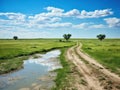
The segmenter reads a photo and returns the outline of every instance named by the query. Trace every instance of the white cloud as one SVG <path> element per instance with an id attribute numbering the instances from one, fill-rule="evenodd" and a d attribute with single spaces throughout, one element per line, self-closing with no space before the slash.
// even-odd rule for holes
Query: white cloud
<path id="1" fill-rule="evenodd" d="M 0 25 L 4 26 L 3 25 L 6 27 L 6 26 L 10 26 L 14 27 L 15 26 L 20 26 L 18 27 L 23 26 L 21 27 L 25 26 L 26 26 L 27 22 L 26 24 L 26 17 L 28 17 L 24 14 L 18 13 L 9 12 L 5 13 L 0 13 Z"/>
<path id="2" fill-rule="evenodd" d="M 88 27 L 91 28 L 97 28 L 95 29 L 105 28 L 105 25 L 101 24 L 97 24 L 99 25 L 92 25 Z"/>
<path id="3" fill-rule="evenodd" d="M 64 13 L 64 10 L 59 8 L 51 7 L 50 6 L 45 8 L 47 11 L 48 12 L 45 12 L 38 14 L 39 16 L 48 17 L 52 17 L 57 16 L 62 17 Z"/>
<path id="4" fill-rule="evenodd" d="M 80 29 L 92 29 L 90 28 L 95 29 L 105 28 L 105 25 L 101 24 L 88 23 L 79 23 L 81 24 L 73 25 L 73 28 Z"/>
<path id="5" fill-rule="evenodd" d="M 8 19 L 13 20 L 25 21 L 26 15 L 19 13 L 11 13 L 7 12 L 9 13 L 0 13 L 0 16 L 6 16 Z"/>
<path id="6" fill-rule="evenodd" d="M 82 10 L 81 13 L 79 10 L 75 9 L 71 10 L 67 12 L 64 12 L 64 10 L 59 8 L 51 7 L 47 7 L 46 10 L 50 12 L 42 13 L 39 15 L 43 16 L 47 16 L 51 17 L 55 16 L 64 17 L 70 17 L 83 18 L 95 18 L 104 17 L 110 15 L 112 15 L 114 13 L 110 10 L 112 9 L 105 9 L 101 10 L 89 11 Z"/>
<path id="7" fill-rule="evenodd" d="M 51 12 L 54 13 L 60 13 L 64 12 L 64 10 L 59 8 L 52 7 L 48 6 L 50 7 L 45 8 L 46 10 Z"/>
<path id="8" fill-rule="evenodd" d="M 114 18 L 108 18 L 104 19 L 109 26 L 110 27 L 120 27 L 120 18 L 112 17 Z"/>
<path id="9" fill-rule="evenodd" d="M 57 23 L 52 23 L 40 24 L 35 24 L 36 28 L 50 28 L 48 29 L 53 28 L 65 28 L 72 27 L 72 23 L 66 22 L 67 23 L 63 23 L 55 22 Z"/>
<path id="10" fill-rule="evenodd" d="M 87 29 L 89 25 L 89 23 L 79 23 L 81 24 L 73 25 L 73 28 L 80 29 Z"/>
<path id="11" fill-rule="evenodd" d="M 71 10 L 65 13 L 63 13 L 63 16 L 71 17 L 75 16 L 79 16 L 80 14 L 79 10 L 75 9 L 74 9 L 72 10 Z"/>
<path id="12" fill-rule="evenodd" d="M 67 23 L 58 23 L 46 24 L 45 27 L 56 28 L 62 28 L 71 27 L 72 25 L 72 23 L 71 23 L 65 22 Z"/>
<path id="13" fill-rule="evenodd" d="M 1 25 L 3 30 L 8 30 L 7 27 L 12 27 L 9 29 L 12 29 L 18 27 L 20 30 L 20 27 L 23 28 L 30 30 L 33 29 L 44 29 L 48 28 L 46 29 L 67 28 L 83 29 L 96 28 L 102 28 L 105 26 L 101 24 L 95 25 L 97 24 L 86 23 L 74 24 L 71 20 L 70 22 L 63 20 L 69 17 L 69 19 L 77 18 L 81 19 L 82 17 L 82 19 L 87 18 L 93 18 L 104 17 L 112 14 L 114 13 L 110 10 L 112 9 L 97 10 L 93 11 L 89 11 L 89 12 L 84 10 L 80 11 L 76 9 L 71 10 L 66 12 L 62 9 L 53 7 L 46 7 L 45 9 L 48 11 L 37 14 L 33 15 L 28 15 L 28 16 L 24 14 L 20 13 L 6 12 L 8 13 L 0 13 L 0 27 Z M 116 21 L 118 20 L 114 21 L 114 23 L 118 23 L 118 21 Z M 114 24 L 108 23 L 112 26 Z M 105 20 L 109 22 L 111 22 L 107 20 L 107 19 Z M 117 24 L 117 25 L 118 26 L 120 24 Z"/>
<path id="14" fill-rule="evenodd" d="M 110 15 L 112 15 L 114 13 L 110 10 L 112 9 L 105 9 L 101 10 L 89 11 L 90 12 L 83 10 L 80 12 L 80 11 L 76 9 L 72 9 L 74 10 L 71 10 L 65 13 L 64 13 L 63 17 L 65 15 L 66 16 L 80 18 L 95 18 L 104 17 Z"/>
<path id="15" fill-rule="evenodd" d="M 75 9 L 69 10 L 71 11 L 64 12 L 64 10 L 59 8 L 51 7 L 47 7 L 45 8 L 48 12 L 41 13 L 36 15 L 37 18 L 37 16 L 42 17 L 40 16 L 45 17 L 68 17 L 83 18 L 96 18 L 108 16 L 113 14 L 113 11 L 112 13 L 111 9 L 96 10 L 92 11 L 87 11 L 83 10 L 80 12 L 79 10 Z M 31 15 L 30 17 L 32 17 Z"/>
<path id="16" fill-rule="evenodd" d="M 50 17 L 42 16 L 38 14 L 39 15 L 31 16 L 27 17 L 31 20 L 28 21 L 31 22 L 35 24 L 38 23 L 38 24 L 43 23 L 54 23 L 62 20 L 60 19 L 62 18 L 54 17 Z"/>
<path id="17" fill-rule="evenodd" d="M 102 10 L 97 10 L 88 12 L 84 10 L 82 10 L 80 16 L 79 14 L 78 18 L 95 18 L 104 17 L 110 15 L 112 15 L 114 13 L 110 10 L 112 9 L 104 9 Z"/>

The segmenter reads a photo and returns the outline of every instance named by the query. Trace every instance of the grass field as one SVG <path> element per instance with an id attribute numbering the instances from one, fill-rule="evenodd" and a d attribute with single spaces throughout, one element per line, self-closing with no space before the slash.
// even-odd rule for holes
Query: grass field
<path id="1" fill-rule="evenodd" d="M 74 65 L 66 60 L 65 59 L 65 53 L 68 48 L 69 47 L 77 43 L 75 42 L 78 41 L 82 43 L 83 45 L 82 49 L 92 57 L 96 59 L 99 63 L 103 64 L 106 68 L 108 68 L 112 71 L 120 75 L 120 39 L 106 39 L 102 41 L 100 41 L 96 39 L 72 39 L 71 42 L 59 42 L 59 40 L 57 39 L 38 39 L 34 40 L 35 39 L 31 40 L 0 40 L 0 74 L 7 73 L 11 71 L 16 70 L 22 68 L 23 60 L 27 59 L 29 55 L 36 53 L 42 53 L 53 49 L 60 48 L 62 53 L 61 53 L 60 57 L 61 63 L 63 67 L 64 68 L 60 69 L 57 70 L 58 74 L 55 81 L 57 86 L 51 90 L 59 90 L 63 89 L 67 86 L 68 87 L 70 87 L 71 84 L 70 84 L 73 80 L 72 80 L 70 72 L 75 72 L 70 70 L 73 70 L 70 68 L 75 66 Z M 69 81 L 70 83 L 68 83 Z"/>
<path id="2" fill-rule="evenodd" d="M 14 70 L 19 69 L 22 67 L 23 61 L 23 60 L 27 59 L 29 55 L 36 53 L 50 51 L 48 50 L 59 48 L 70 46 L 76 43 L 74 42 L 59 42 L 59 40 L 57 39 L 38 39 L 34 40 L 0 40 L 0 74 L 9 72 Z"/>
<path id="3" fill-rule="evenodd" d="M 57 40 L 53 39 L 43 39 L 39 40 L 40 39 L 36 40 L 0 40 L 0 59 L 7 59 L 19 56 L 29 55 L 35 53 L 44 51 L 48 51 L 48 50 L 61 47 L 68 46 L 72 45 L 74 43 L 72 42 L 59 42 L 59 40 L 55 39 Z"/>
<path id="4" fill-rule="evenodd" d="M 80 40 L 80 43 L 81 41 L 83 45 L 82 49 L 91 56 L 97 60 L 97 61 L 105 66 L 107 67 L 105 68 L 108 68 L 112 71 L 120 75 L 120 39 L 106 39 L 102 41 L 97 40 L 93 39 L 95 40 Z"/>

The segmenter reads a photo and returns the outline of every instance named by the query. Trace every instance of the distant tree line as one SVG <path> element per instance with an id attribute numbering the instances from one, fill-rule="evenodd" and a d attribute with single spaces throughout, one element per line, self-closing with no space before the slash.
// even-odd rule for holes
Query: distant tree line
<path id="1" fill-rule="evenodd" d="M 101 42 L 104 38 L 105 40 L 106 35 L 104 34 L 100 34 L 96 36 Z M 68 41 L 71 37 L 73 35 L 69 34 L 64 34 L 63 36 L 66 41 Z M 13 39 L 16 40 L 18 39 L 18 36 L 13 36 Z M 61 38 L 59 41 L 62 42 Z"/>

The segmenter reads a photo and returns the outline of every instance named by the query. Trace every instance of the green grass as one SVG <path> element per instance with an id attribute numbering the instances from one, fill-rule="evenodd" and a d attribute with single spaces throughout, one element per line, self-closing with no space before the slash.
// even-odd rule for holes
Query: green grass
<path id="1" fill-rule="evenodd" d="M 97 60 L 97 61 L 106 66 L 106 68 L 108 68 L 112 71 L 118 74 L 119 76 L 120 74 L 120 39 L 106 39 L 102 41 L 96 40 L 95 39 L 91 40 L 87 40 L 83 39 L 85 40 L 80 40 L 80 43 L 81 41 L 83 45 L 82 49 L 87 53 Z"/>
<path id="2" fill-rule="evenodd" d="M 57 74 L 57 76 L 55 80 L 56 85 L 57 86 L 51 89 L 54 90 L 64 90 L 71 87 L 70 84 L 70 82 L 74 81 L 71 79 L 73 79 L 71 73 L 72 72 L 73 72 L 71 68 L 71 66 L 74 66 L 72 63 L 67 61 L 65 57 L 66 54 L 65 54 L 68 48 L 69 47 L 65 48 L 62 48 L 61 51 L 62 52 L 60 56 L 60 60 L 61 64 L 63 67 L 64 68 L 56 70 Z"/>
<path id="3" fill-rule="evenodd" d="M 102 41 L 101 41 L 94 39 L 87 39 L 79 40 L 81 39 L 73 40 L 70 42 L 59 42 L 59 40 L 57 39 L 38 39 L 34 40 L 34 39 L 32 40 L 0 40 L 0 74 L 5 73 L 7 73 L 14 70 L 22 68 L 23 60 L 27 59 L 29 55 L 36 53 L 40 53 L 48 51 L 53 49 L 60 48 L 62 53 L 61 52 L 60 59 L 61 63 L 63 67 L 64 68 L 56 70 L 58 74 L 55 80 L 56 84 L 56 87 L 51 90 L 63 90 L 67 87 L 70 87 L 70 82 L 74 81 L 72 77 L 72 73 L 71 66 L 73 69 L 74 65 L 69 62 L 65 59 L 65 53 L 68 48 L 69 47 L 75 44 L 76 41 L 80 41 L 83 45 L 82 49 L 87 53 L 94 58 L 99 62 L 104 65 L 112 71 L 120 75 L 120 39 L 106 39 Z"/>
<path id="4" fill-rule="evenodd" d="M 75 44 L 75 42 L 59 42 L 59 40 L 57 39 L 33 39 L 31 40 L 0 40 L 0 74 L 5 73 L 18 69 L 20 69 L 21 66 L 22 68 L 23 60 L 25 60 L 27 57 L 28 56 L 35 53 L 41 53 L 54 49 L 66 47 L 70 46 Z"/>
<path id="5" fill-rule="evenodd" d="M 66 53 L 67 48 L 62 48 L 61 51 L 62 52 L 60 56 L 60 61 L 63 67 L 62 69 L 58 69 L 57 72 L 57 76 L 55 81 L 56 83 L 56 88 L 52 89 L 55 90 L 62 90 L 66 88 L 64 87 L 67 87 L 69 82 L 68 81 L 68 75 L 70 71 L 71 73 L 70 67 L 70 63 L 66 60 L 65 55 L 65 51 Z"/>
<path id="6" fill-rule="evenodd" d="M 70 70 L 70 66 L 66 60 L 65 59 L 65 52 L 67 49 L 68 48 L 65 48 L 61 49 L 61 51 L 62 52 L 60 56 L 60 60 L 63 67 L 62 69 L 58 69 L 57 72 L 57 76 L 55 80 L 56 84 L 56 87 L 52 90 L 59 90 L 62 89 L 60 90 L 64 89 L 67 83 L 66 82 L 67 79 L 66 78 L 68 74 L 68 73 Z"/>
<path id="7" fill-rule="evenodd" d="M 23 60 L 25 60 L 29 57 L 28 56 L 24 56 L 22 57 L 16 58 L 3 60 L 0 60 L 0 74 L 8 73 L 12 71 L 18 70 L 24 67 L 22 66 L 23 64 Z"/>
<path id="8" fill-rule="evenodd" d="M 53 39 L 45 39 L 47 40 L 43 39 L 38 40 L 40 39 L 33 40 L 35 39 L 31 40 L 0 40 L 0 59 L 7 59 L 19 56 L 29 55 L 35 53 L 44 51 L 48 51 L 48 50 L 57 48 L 62 47 L 69 46 L 73 44 L 73 42 L 59 42 L 59 40 L 55 39 L 57 40 Z"/>
<path id="9" fill-rule="evenodd" d="M 62 48 L 61 51 L 62 52 L 60 56 L 60 60 L 61 64 L 63 67 L 64 68 L 56 70 L 57 74 L 57 76 L 55 80 L 56 86 L 57 87 L 53 87 L 52 90 L 77 90 L 75 86 L 74 86 L 76 82 L 76 78 L 75 80 L 76 76 L 82 77 L 82 74 L 78 71 L 76 67 L 73 63 L 66 59 L 66 52 L 69 47 L 65 48 Z M 81 78 L 79 79 L 78 77 L 77 80 L 80 80 L 80 84 L 85 84 L 85 80 L 83 83 L 83 79 L 81 82 Z"/>

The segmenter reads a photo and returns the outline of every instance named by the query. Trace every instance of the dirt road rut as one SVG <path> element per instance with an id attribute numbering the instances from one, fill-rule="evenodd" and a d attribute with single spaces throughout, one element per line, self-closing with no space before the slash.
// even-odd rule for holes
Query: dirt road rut
<path id="1" fill-rule="evenodd" d="M 77 43 L 77 45 L 72 47 L 67 50 L 67 56 L 66 54 L 67 59 L 71 61 L 77 68 L 78 72 L 82 74 L 82 75 L 83 76 L 78 78 L 82 78 L 84 83 L 82 85 L 80 84 L 81 83 L 77 84 L 77 89 L 80 90 L 120 90 L 120 77 L 117 75 L 104 68 L 104 66 L 103 66 L 97 62 L 95 61 L 97 60 L 95 60 L 88 55 L 82 52 L 81 49 L 82 45 L 81 43 Z"/>

